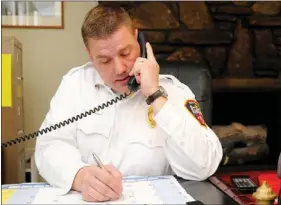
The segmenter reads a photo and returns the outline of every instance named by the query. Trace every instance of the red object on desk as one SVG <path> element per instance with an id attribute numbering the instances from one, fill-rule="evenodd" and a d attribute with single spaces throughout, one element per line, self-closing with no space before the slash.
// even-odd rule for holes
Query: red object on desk
<path id="1" fill-rule="evenodd" d="M 278 196 L 281 185 L 281 180 L 277 177 L 277 172 L 273 170 L 270 170 L 266 171 L 262 170 L 260 171 L 254 171 L 238 172 L 234 172 L 221 174 L 217 174 L 209 178 L 210 182 L 220 189 L 231 198 L 237 202 L 238 204 L 245 205 L 251 205 L 255 204 L 255 200 L 252 195 L 253 194 L 243 194 L 238 191 L 232 183 L 231 180 L 231 176 L 240 175 L 246 175 L 250 177 L 258 187 L 261 185 L 264 180 L 266 180 L 269 186 L 271 186 L 273 191 Z"/>

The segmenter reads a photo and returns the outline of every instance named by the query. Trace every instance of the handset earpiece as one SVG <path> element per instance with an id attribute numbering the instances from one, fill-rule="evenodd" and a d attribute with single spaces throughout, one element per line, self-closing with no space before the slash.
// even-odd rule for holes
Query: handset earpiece
<path id="1" fill-rule="evenodd" d="M 145 37 L 143 32 L 139 31 L 138 34 L 138 41 L 140 45 L 140 50 L 141 50 L 140 54 L 141 52 L 141 57 L 146 58 L 147 58 L 146 46 L 146 42 Z"/>
<path id="2" fill-rule="evenodd" d="M 147 58 L 146 48 L 146 44 L 145 37 L 143 32 L 139 31 L 138 34 L 138 41 L 140 45 L 140 49 L 141 57 L 146 58 Z M 130 91 L 134 92 L 138 90 L 139 88 L 139 84 L 138 84 L 136 79 L 135 76 L 131 76 L 128 81 L 127 85 Z"/>

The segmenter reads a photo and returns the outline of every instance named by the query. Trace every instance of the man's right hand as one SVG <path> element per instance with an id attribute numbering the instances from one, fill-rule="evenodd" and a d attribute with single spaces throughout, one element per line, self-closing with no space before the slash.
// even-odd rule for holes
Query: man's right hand
<path id="1" fill-rule="evenodd" d="M 122 191 L 122 175 L 114 166 L 110 165 L 106 165 L 104 170 L 98 167 L 94 166 L 84 167 L 80 169 L 76 175 L 72 188 L 77 191 L 81 192 L 83 200 L 90 202 L 98 202 L 114 200 L 118 199 L 121 195 Z"/>

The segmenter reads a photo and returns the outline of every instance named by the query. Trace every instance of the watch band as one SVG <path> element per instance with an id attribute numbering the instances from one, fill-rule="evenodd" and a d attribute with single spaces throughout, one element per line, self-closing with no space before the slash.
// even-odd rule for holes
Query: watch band
<path id="1" fill-rule="evenodd" d="M 147 97 L 146 102 L 148 105 L 152 104 L 156 99 L 162 96 L 167 96 L 164 94 L 166 93 L 162 91 L 165 90 L 160 86 L 159 85 L 159 89 L 154 93 Z"/>

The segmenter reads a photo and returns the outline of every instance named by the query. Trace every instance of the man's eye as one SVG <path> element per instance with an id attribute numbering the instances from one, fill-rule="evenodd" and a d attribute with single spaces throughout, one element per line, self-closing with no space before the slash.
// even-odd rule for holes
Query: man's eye
<path id="1" fill-rule="evenodd" d="M 100 62 L 103 64 L 105 64 L 109 63 L 110 60 L 104 60 Z"/>
<path id="2" fill-rule="evenodd" d="M 125 52 L 121 53 L 121 57 L 122 55 L 124 57 L 129 55 L 131 53 L 129 52 Z"/>

